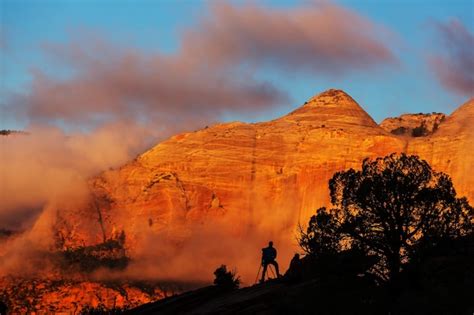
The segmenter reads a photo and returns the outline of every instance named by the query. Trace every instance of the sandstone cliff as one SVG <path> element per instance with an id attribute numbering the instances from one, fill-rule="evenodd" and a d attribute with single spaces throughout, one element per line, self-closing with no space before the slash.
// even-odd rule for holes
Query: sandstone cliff
<path id="1" fill-rule="evenodd" d="M 87 243 L 99 242 L 119 231 L 124 230 L 132 243 L 145 232 L 165 233 L 172 238 L 185 238 L 185 226 L 192 222 L 204 222 L 211 216 L 236 215 L 235 234 L 244 233 L 247 228 L 270 216 L 278 218 L 278 228 L 293 228 L 297 222 L 305 222 L 315 209 L 328 203 L 327 181 L 335 172 L 352 167 L 358 168 L 363 160 L 396 152 L 405 152 L 419 155 L 430 162 L 436 170 L 446 172 L 452 176 L 459 193 L 474 199 L 472 180 L 473 168 L 473 130 L 469 124 L 473 122 L 473 104 L 472 100 L 444 120 L 444 115 L 424 116 L 404 116 L 402 120 L 424 124 L 434 134 L 421 138 L 406 139 L 387 132 L 388 121 L 380 126 L 347 94 L 339 90 L 329 90 L 311 99 L 301 107 L 284 117 L 268 122 L 249 124 L 237 122 L 217 125 L 194 132 L 179 134 L 147 151 L 132 162 L 117 170 L 108 171 L 90 182 L 95 202 L 90 208 L 76 210 L 73 231 L 84 231 L 76 235 Z M 73 237 L 68 240 L 73 244 L 79 241 Z"/>
<path id="2" fill-rule="evenodd" d="M 279 230 L 286 229 L 293 230 L 297 222 L 306 222 L 315 209 L 328 203 L 327 180 L 337 171 L 359 166 L 363 159 L 406 150 L 405 140 L 397 138 L 379 127 L 365 111 L 347 94 L 339 90 L 329 90 L 311 99 L 298 109 L 284 117 L 268 122 L 249 124 L 237 122 L 217 125 L 194 132 L 179 134 L 147 151 L 132 162 L 117 170 L 108 171 L 91 181 L 95 206 L 69 214 L 69 223 L 73 222 L 74 235 L 87 243 L 100 241 L 118 231 L 124 230 L 132 243 L 150 231 L 163 233 L 172 238 L 182 238 L 187 225 L 206 221 L 210 217 L 232 215 L 236 220 L 233 233 L 240 234 L 256 224 L 264 224 L 263 219 L 270 223 L 269 229 Z M 73 236 L 70 240 L 72 246 L 77 240 Z"/>
<path id="3" fill-rule="evenodd" d="M 315 209 L 328 203 L 328 180 L 336 171 L 360 167 L 362 160 L 397 152 L 417 154 L 431 163 L 436 170 L 446 172 L 452 176 L 458 192 L 473 201 L 474 197 L 472 174 L 474 170 L 472 150 L 473 146 L 473 101 L 468 102 L 446 119 L 444 115 L 426 116 L 404 116 L 401 120 L 425 124 L 433 134 L 422 138 L 400 137 L 384 130 L 390 129 L 388 121 L 380 126 L 348 95 L 341 90 L 329 90 L 314 97 L 292 113 L 272 121 L 252 124 L 236 122 L 217 125 L 193 132 L 179 134 L 157 145 L 120 169 L 108 171 L 90 181 L 94 200 L 90 207 L 68 212 L 67 226 L 58 226 L 59 232 L 66 234 L 67 246 L 80 242 L 91 243 L 100 242 L 123 230 L 132 244 L 150 232 L 162 234 L 177 240 L 187 237 L 187 226 L 205 222 L 211 218 L 222 216 L 233 216 L 236 221 L 232 233 L 239 235 L 256 224 L 272 230 L 293 229 L 298 222 L 306 222 Z M 272 226 L 267 227 L 263 219 Z"/>

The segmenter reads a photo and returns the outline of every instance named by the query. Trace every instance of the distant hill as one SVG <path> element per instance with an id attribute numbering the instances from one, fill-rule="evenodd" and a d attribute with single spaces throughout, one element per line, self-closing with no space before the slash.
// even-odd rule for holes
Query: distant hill
<path id="1" fill-rule="evenodd" d="M 18 135 L 26 135 L 29 133 L 24 131 L 18 130 L 11 130 L 3 129 L 1 130 L 0 131 L 0 136 Z"/>

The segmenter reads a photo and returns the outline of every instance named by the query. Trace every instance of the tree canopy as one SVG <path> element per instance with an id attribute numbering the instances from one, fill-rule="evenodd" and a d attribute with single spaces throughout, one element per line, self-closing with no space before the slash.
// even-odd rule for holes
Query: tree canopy
<path id="1" fill-rule="evenodd" d="M 469 204 L 466 198 L 458 198 L 450 177 L 443 173 L 434 171 L 427 162 L 415 156 L 393 154 L 382 158 L 364 160 L 360 171 L 352 169 L 336 173 L 329 182 L 331 209 L 321 208 L 311 217 L 307 230 L 302 230 L 299 241 L 301 248 L 311 255 L 323 255 L 337 253 L 347 249 L 361 250 L 367 255 L 379 257 L 378 263 L 369 271 L 382 281 L 395 281 L 405 266 L 416 261 L 428 250 L 447 240 L 452 240 L 473 233 L 474 210 Z"/>

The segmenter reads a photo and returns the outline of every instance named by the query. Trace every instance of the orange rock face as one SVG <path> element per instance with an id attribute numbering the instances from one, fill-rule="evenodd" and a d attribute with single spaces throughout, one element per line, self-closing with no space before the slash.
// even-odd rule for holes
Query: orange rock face
<path id="1" fill-rule="evenodd" d="M 101 241 L 103 229 L 106 236 L 123 229 L 132 243 L 139 239 L 143 231 L 153 231 L 179 238 L 188 224 L 207 221 L 209 217 L 232 215 L 236 216 L 235 233 L 240 234 L 263 219 L 271 212 L 271 216 L 279 219 L 277 226 L 294 228 L 298 221 L 305 222 L 317 207 L 328 204 L 327 182 L 334 172 L 352 167 L 358 167 L 363 159 L 403 151 L 406 146 L 405 141 L 393 136 L 378 126 L 364 110 L 349 96 L 342 91 L 330 90 L 310 100 L 302 107 L 284 117 L 269 122 L 250 124 L 237 122 L 218 125 L 194 132 L 177 135 L 159 144 L 120 169 L 106 172 L 91 182 L 94 194 L 100 205 L 103 228 L 98 227 L 98 215 L 94 209 L 85 209 L 75 215 L 75 231 L 84 230 L 91 231 L 90 226 L 95 226 L 92 233 L 81 233 L 88 243 Z M 71 239 L 72 245 L 79 240 Z"/>
<path id="2" fill-rule="evenodd" d="M 409 141 L 406 151 L 409 154 L 416 154 L 428 161 L 435 170 L 445 172 L 451 176 L 457 192 L 462 196 L 466 196 L 472 206 L 474 202 L 474 103 L 474 99 L 471 99 L 446 118 L 439 126 L 438 130 L 429 137 L 423 138 L 417 138 Z"/>
<path id="3" fill-rule="evenodd" d="M 327 182 L 335 172 L 351 168 L 359 168 L 363 160 L 398 152 L 416 154 L 429 161 L 436 170 L 446 172 L 452 176 L 458 192 L 474 201 L 473 179 L 474 167 L 472 151 L 474 138 L 473 101 L 468 102 L 445 120 L 443 115 L 412 117 L 402 116 L 402 120 L 420 122 L 428 126 L 433 134 L 425 137 L 409 138 L 392 134 L 385 129 L 393 127 L 393 122 L 386 122 L 383 129 L 347 94 L 339 90 L 329 90 L 311 99 L 292 113 L 273 121 L 251 124 L 236 122 L 216 125 L 202 130 L 177 135 L 159 144 L 120 169 L 106 172 L 91 181 L 96 206 L 69 213 L 75 234 L 69 240 L 71 245 L 80 242 L 91 243 L 98 242 L 124 229 L 133 252 L 133 243 L 139 241 L 144 233 L 159 233 L 178 240 L 187 236 L 187 226 L 203 223 L 214 217 L 233 216 L 236 220 L 232 233 L 240 235 L 269 216 L 275 229 L 294 229 L 297 222 L 306 222 L 316 208 L 329 204 Z"/>

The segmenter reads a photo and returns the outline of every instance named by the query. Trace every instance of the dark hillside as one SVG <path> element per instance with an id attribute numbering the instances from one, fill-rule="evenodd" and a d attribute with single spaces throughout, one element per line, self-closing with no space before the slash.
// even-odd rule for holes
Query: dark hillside
<path id="1" fill-rule="evenodd" d="M 301 314 L 389 314 L 472 314 L 474 307 L 472 296 L 474 289 L 474 238 L 470 237 L 451 244 L 450 248 L 443 247 L 420 268 L 406 272 L 403 276 L 405 282 L 401 294 L 393 295 L 385 286 L 378 286 L 368 278 L 355 275 L 351 269 L 342 266 L 347 263 L 346 257 L 335 257 L 331 265 L 316 264 L 307 257 L 303 258 L 300 269 L 303 273 L 302 279 L 290 279 L 290 272 L 283 278 L 236 290 L 226 292 L 214 285 L 171 297 L 130 310 L 125 314 Z M 307 278 L 308 267 L 317 265 L 310 274 Z M 334 272 L 335 267 L 341 267 L 340 272 Z"/>

